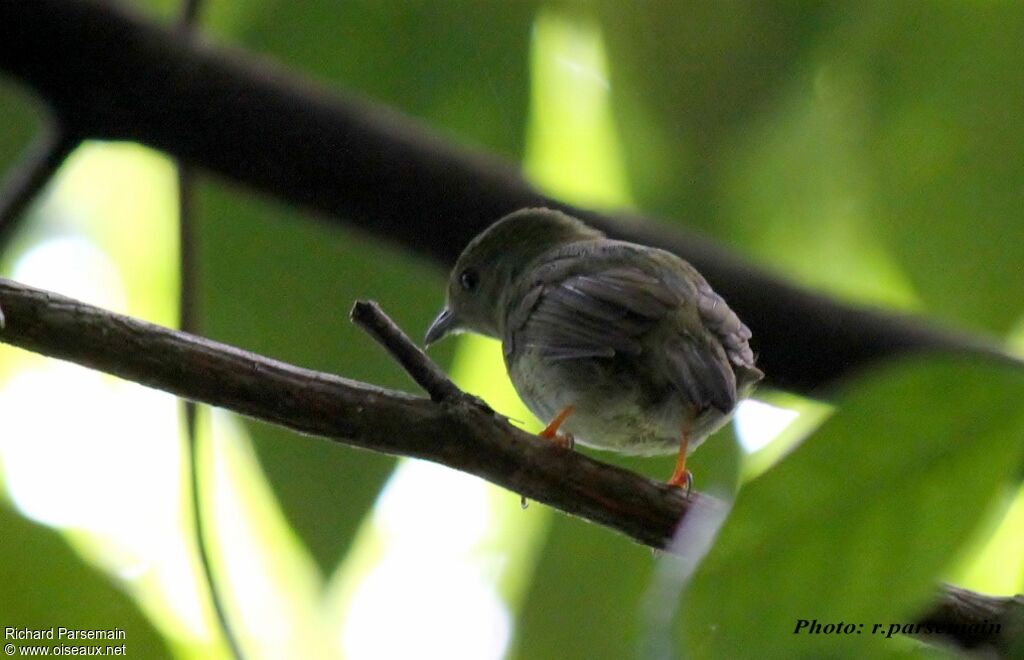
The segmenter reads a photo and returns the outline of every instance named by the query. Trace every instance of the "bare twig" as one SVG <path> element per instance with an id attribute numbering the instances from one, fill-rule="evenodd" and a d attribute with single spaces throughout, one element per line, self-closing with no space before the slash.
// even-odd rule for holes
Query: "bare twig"
<path id="1" fill-rule="evenodd" d="M 677 489 L 564 449 L 517 429 L 489 410 L 458 397 L 441 403 L 294 366 L 189 334 L 164 328 L 0 278 L 0 304 L 7 312 L 7 325 L 0 333 L 0 341 L 93 368 L 178 395 L 299 431 L 379 452 L 421 458 L 467 472 L 568 513 L 608 527 L 654 548 L 665 549 L 679 523 L 695 507 L 716 505 L 718 501 L 696 492 L 686 500 Z M 946 623 L 946 638 L 970 649 L 987 645 L 1001 652 L 1018 637 L 1009 637 L 1017 627 L 1006 625 L 983 641 L 969 626 L 981 620 L 1010 623 L 1021 620 L 1022 598 L 997 598 L 945 586 L 932 610 L 920 619 L 921 623 Z M 380 332 L 387 336 L 395 326 L 388 324 Z"/>
<path id="2" fill-rule="evenodd" d="M 178 36 L 110 3 L 80 0 L 34 0 L 30 2 L 0 2 L 0 67 L 37 92 L 84 136 L 142 142 L 211 171 L 365 229 L 449 265 L 472 236 L 505 213 L 526 206 L 551 206 L 577 214 L 617 237 L 664 247 L 692 261 L 752 329 L 760 363 L 771 385 L 820 396 L 823 387 L 877 359 L 899 353 L 934 348 L 985 353 L 1009 360 L 994 344 L 902 315 L 847 305 L 797 287 L 737 259 L 700 236 L 661 229 L 656 221 L 592 213 L 540 194 L 506 163 L 453 145 L 390 110 L 323 89 L 241 55 Z"/>
<path id="3" fill-rule="evenodd" d="M 80 139 L 67 131 L 61 123 L 52 119 L 44 122 L 22 159 L 12 166 L 0 186 L 0 247 L 6 246 L 27 209 L 63 163 L 68 155 L 80 144 Z"/>
<path id="4" fill-rule="evenodd" d="M 362 328 L 384 347 L 399 363 L 413 379 L 435 402 L 452 401 L 465 395 L 434 362 L 430 360 L 380 308 L 375 301 L 356 301 L 350 313 L 351 320 Z"/>

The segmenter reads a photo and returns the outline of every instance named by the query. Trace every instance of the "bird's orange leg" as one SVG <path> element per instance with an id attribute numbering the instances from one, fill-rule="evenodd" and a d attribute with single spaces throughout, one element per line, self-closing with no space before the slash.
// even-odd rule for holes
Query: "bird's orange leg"
<path id="1" fill-rule="evenodd" d="M 689 422 L 684 427 L 681 433 L 680 447 L 675 468 L 672 475 L 668 481 L 668 485 L 675 486 L 683 489 L 688 496 L 692 486 L 693 477 L 692 474 L 686 467 L 686 461 L 689 441 L 688 436 Z"/>
<path id="2" fill-rule="evenodd" d="M 558 430 L 575 409 L 575 405 L 568 405 L 559 412 L 556 416 L 538 436 L 547 439 L 552 440 L 557 444 L 567 449 L 572 449 L 574 446 L 574 439 L 571 434 L 563 433 L 558 433 Z"/>

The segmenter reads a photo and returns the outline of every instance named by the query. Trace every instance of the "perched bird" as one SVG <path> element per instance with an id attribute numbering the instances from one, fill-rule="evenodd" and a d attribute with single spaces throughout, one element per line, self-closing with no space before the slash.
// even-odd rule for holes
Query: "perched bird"
<path id="1" fill-rule="evenodd" d="M 678 452 L 676 467 L 668 483 L 689 490 L 692 477 L 686 469 L 686 456 L 729 419 L 738 401 L 763 377 L 748 343 L 750 331 L 690 263 L 664 250 L 606 238 L 604 234 L 559 211 L 530 207 L 505 216 L 473 239 L 459 257 L 449 279 L 446 305 L 425 334 L 427 346 L 452 332 L 471 331 L 502 340 L 505 364 L 514 387 L 528 408 L 549 426 L 540 434 L 572 447 L 573 439 L 584 445 L 629 454 L 651 455 Z"/>

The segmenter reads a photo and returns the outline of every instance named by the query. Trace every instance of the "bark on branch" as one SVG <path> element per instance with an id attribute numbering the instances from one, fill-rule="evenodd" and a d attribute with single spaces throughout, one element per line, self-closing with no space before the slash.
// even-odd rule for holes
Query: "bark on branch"
<path id="1" fill-rule="evenodd" d="M 662 229 L 656 222 L 590 212 L 541 195 L 512 167 L 493 158 L 453 146 L 421 126 L 385 108 L 323 89 L 242 54 L 210 46 L 150 23 L 114 5 L 93 0 L 33 0 L 29 2 L 0 2 L 0 68 L 39 94 L 76 136 L 137 141 L 164 151 L 196 166 L 323 213 L 328 219 L 351 223 L 448 265 L 473 235 L 503 214 L 525 206 L 543 205 L 563 209 L 585 218 L 615 236 L 668 248 L 694 263 L 752 329 L 761 364 L 771 385 L 819 395 L 822 387 L 873 360 L 906 351 L 937 349 L 978 351 L 1008 359 L 991 344 L 905 316 L 845 305 L 799 288 L 744 263 L 701 237 Z"/>
<path id="2" fill-rule="evenodd" d="M 721 505 L 698 492 L 685 499 L 679 490 L 544 441 L 513 426 L 475 398 L 459 391 L 427 357 L 374 305 L 361 302 L 353 310 L 353 316 L 404 365 L 416 381 L 432 390 L 433 401 L 288 364 L 206 339 L 103 310 L 69 298 L 0 278 L 0 342 L 93 368 L 191 400 L 225 408 L 256 419 L 374 451 L 429 460 L 469 473 L 562 511 L 605 526 L 655 548 L 665 548 L 682 518 L 695 507 Z M 922 625 L 949 629 L 944 637 L 966 648 L 990 647 L 1010 657 L 1009 644 L 1020 638 L 1024 609 L 1024 598 L 992 597 L 953 587 L 943 587 L 935 606 L 919 620 Z M 1003 624 L 997 635 L 981 636 L 969 626 L 982 622 Z"/>

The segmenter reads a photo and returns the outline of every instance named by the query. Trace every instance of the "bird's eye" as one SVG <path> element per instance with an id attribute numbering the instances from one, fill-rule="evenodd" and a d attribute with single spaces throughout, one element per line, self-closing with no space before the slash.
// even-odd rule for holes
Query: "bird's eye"
<path id="1" fill-rule="evenodd" d="M 475 290 L 479 283 L 479 274 L 475 269 L 469 268 L 460 273 L 460 282 L 461 286 L 465 291 L 470 292 Z"/>

